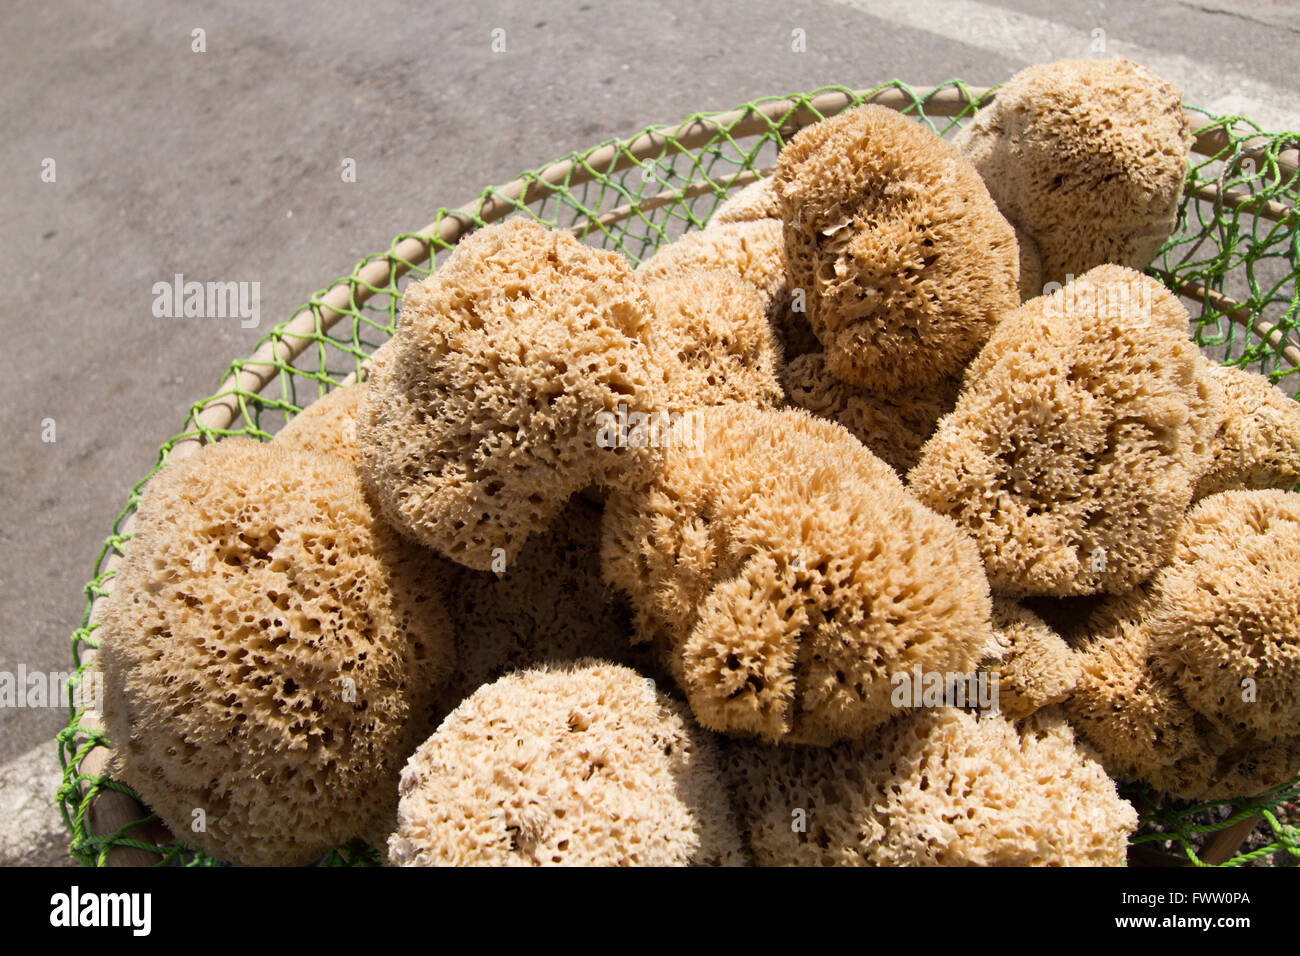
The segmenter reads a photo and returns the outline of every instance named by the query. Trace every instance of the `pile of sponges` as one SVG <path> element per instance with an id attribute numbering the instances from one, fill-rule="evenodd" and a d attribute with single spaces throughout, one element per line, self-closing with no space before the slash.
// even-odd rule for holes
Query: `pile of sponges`
<path id="1" fill-rule="evenodd" d="M 1202 359 L 1179 300 L 1141 272 L 1173 230 L 1192 142 L 1177 90 L 1137 65 L 1121 60 L 1048 64 L 1016 75 L 951 144 L 899 113 L 868 105 L 813 124 L 784 146 L 775 171 L 727 201 L 704 230 L 683 236 L 638 265 L 521 218 L 467 236 L 433 275 L 406 290 L 396 336 L 375 354 L 369 378 L 313 403 L 269 444 L 226 439 L 153 478 L 98 630 L 114 769 L 184 842 L 234 864 L 306 864 L 353 837 L 381 845 L 394 865 L 1121 865 L 1138 817 L 1115 783 L 1139 779 L 1180 798 L 1250 796 L 1300 772 L 1300 495 L 1300 407 L 1261 377 Z"/>

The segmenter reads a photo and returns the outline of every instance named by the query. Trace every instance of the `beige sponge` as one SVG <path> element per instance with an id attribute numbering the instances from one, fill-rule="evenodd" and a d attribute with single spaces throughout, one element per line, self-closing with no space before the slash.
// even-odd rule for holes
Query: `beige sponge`
<path id="1" fill-rule="evenodd" d="M 763 177 L 740 190 L 720 205 L 709 220 L 707 228 L 712 228 L 732 222 L 744 222 L 768 219 L 779 219 L 781 214 L 779 199 L 774 188 L 771 177 Z"/>
<path id="2" fill-rule="evenodd" d="M 646 282 L 646 290 L 654 309 L 654 327 L 658 344 L 656 355 L 667 374 L 665 405 L 672 411 L 739 402 L 762 407 L 779 403 L 783 394 L 776 376 L 780 353 L 766 314 L 766 303 L 755 287 L 732 274 L 717 269 L 688 271 L 670 278 Z"/>
<path id="3" fill-rule="evenodd" d="M 1067 698 L 1076 686 L 1082 667 L 1071 647 L 1036 614 L 1005 598 L 995 598 L 993 605 L 994 638 L 996 645 L 980 663 L 979 670 L 992 672 L 998 677 L 998 709 L 1009 719 L 1018 720 Z"/>
<path id="4" fill-rule="evenodd" d="M 1206 498 L 1193 509 L 1169 563 L 1153 582 L 1158 599 L 1147 620 L 1155 653 L 1194 709 L 1232 726 L 1242 735 L 1264 740 L 1300 736 L 1300 494 L 1271 490 L 1228 492 Z"/>
<path id="5" fill-rule="evenodd" d="M 795 748 L 732 744 L 726 749 L 738 807 L 757 864 L 771 866 L 877 865 L 882 866 L 1118 866 L 1124 864 L 1127 840 L 1138 822 L 1134 808 L 1117 796 L 1115 785 L 1087 750 L 1077 745 L 1068 724 L 1058 715 L 1045 710 L 1018 727 L 999 715 L 981 717 L 949 707 L 911 712 L 867 740 L 824 748 Z"/>
<path id="6" fill-rule="evenodd" d="M 1182 108 L 1180 90 L 1142 67 L 1123 59 L 1061 61 L 1028 67 L 997 90 L 994 101 L 980 110 L 955 141 L 958 149 L 977 168 L 1003 215 L 1035 240 L 1041 260 L 1042 282 L 1062 283 L 1106 262 L 1144 270 L 1173 230 L 1183 189 L 1193 137 Z"/>
<path id="7" fill-rule="evenodd" d="M 634 670 L 597 661 L 519 671 L 479 689 L 450 714 L 437 731 L 413 755 L 401 775 L 398 830 L 389 841 L 389 861 L 397 865 L 559 865 L 586 866 L 639 865 L 741 865 L 744 854 L 713 742 L 691 722 L 687 712 Z"/>
<path id="8" fill-rule="evenodd" d="M 978 541 L 993 590 L 1013 596 L 1039 594 L 1060 596 L 1123 591 L 1146 579 L 1169 556 L 1196 481 L 1209 458 L 1211 438 L 1219 422 L 1221 394 L 1212 378 L 1200 373 L 1199 353 L 1187 337 L 1187 314 L 1175 297 L 1153 280 L 1120 266 L 1100 266 L 1057 293 L 1031 300 L 1004 321 L 966 373 L 964 390 L 953 412 L 943 420 L 909 477 L 910 489 L 927 505 L 956 519 Z"/>
<path id="9" fill-rule="evenodd" d="M 1289 781 L 1300 769 L 1300 608 L 1300 495 L 1271 490 L 1228 492 L 1206 498 L 1192 510 L 1169 563 L 1144 587 L 1112 601 L 1095 612 L 1091 635 L 1080 649 L 1082 676 L 1066 707 L 1069 717 L 1097 749 L 1112 774 L 1144 780 L 1163 791 L 1189 799 L 1244 798 Z"/>
<path id="10" fill-rule="evenodd" d="M 546 662 L 566 662 L 589 656 L 628 665 L 645 663 L 645 655 L 633 644 L 629 615 L 623 602 L 600 577 L 601 508 L 580 496 L 574 496 L 545 532 L 532 536 L 513 562 L 500 564 L 500 572 L 477 571 L 457 566 L 450 567 L 446 592 L 458 650 L 455 670 L 439 694 L 438 720 L 476 690 L 511 671 Z"/>
<path id="11" fill-rule="evenodd" d="M 229 863 L 257 865 L 305 864 L 364 830 L 385 813 L 403 761 L 424 734 L 433 692 L 452 667 L 452 642 L 441 595 L 438 562 L 372 517 L 354 468 L 333 458 L 229 438 L 159 472 L 148 484 L 137 515 L 137 526 L 96 632 L 106 681 L 104 718 L 121 767 L 118 778 L 134 787 L 179 839 Z"/>
<path id="12" fill-rule="evenodd" d="M 647 484 L 616 489 L 607 501 L 602 556 L 605 577 L 631 595 L 639 637 L 659 645 L 701 724 L 713 730 L 814 743 L 857 737 L 893 718 L 891 677 L 903 671 L 969 672 L 991 638 L 988 588 L 972 542 L 949 521 L 918 504 L 891 469 L 841 427 L 797 409 L 765 410 L 734 406 L 690 413 L 695 449 L 671 448 Z"/>
<path id="13" fill-rule="evenodd" d="M 1300 481 L 1300 404 L 1271 384 L 1266 377 L 1236 368 L 1211 365 L 1210 372 L 1222 386 L 1224 394 L 1224 412 L 1221 424 L 1212 442 L 1212 461 L 1196 486 L 1196 498 L 1202 498 L 1216 492 L 1238 488 L 1294 488 Z"/>
<path id="14" fill-rule="evenodd" d="M 624 257 L 582 245 L 570 236 L 518 218 L 471 234 L 432 277 L 406 290 L 399 327 L 390 349 L 377 356 L 357 420 L 363 477 L 387 519 L 404 532 L 465 566 L 487 571 L 498 556 L 513 560 L 529 534 L 544 530 L 571 494 L 591 484 L 607 480 L 653 449 L 602 445 L 601 418 L 622 413 L 658 414 L 664 375 L 653 358 L 652 307 Z"/>
<path id="15" fill-rule="evenodd" d="M 356 417 L 366 386 L 354 384 L 349 386 L 337 388 L 318 398 L 287 423 L 274 437 L 275 443 L 286 450 L 312 452 L 334 456 L 357 466 L 361 462 L 356 440 Z"/>
<path id="16" fill-rule="evenodd" d="M 866 106 L 814 123 L 796 135 L 779 156 L 774 185 L 781 201 L 789 289 L 806 292 L 808 321 L 825 348 L 829 370 L 843 381 L 880 391 L 925 387 L 957 374 L 984 343 L 1002 316 L 1019 305 L 1019 255 L 1013 230 L 999 212 L 976 171 L 950 145 L 912 119 L 882 106 Z"/>
<path id="17" fill-rule="evenodd" d="M 785 267 L 782 228 L 779 221 L 771 219 L 724 223 L 702 231 L 688 233 L 660 249 L 637 267 L 636 272 L 644 283 L 674 279 L 684 273 L 705 270 L 726 272 L 752 285 L 763 298 L 765 308 L 782 298 L 785 290 Z"/>
<path id="18" fill-rule="evenodd" d="M 935 431 L 938 421 L 954 408 L 960 385 L 958 377 L 946 379 L 927 387 L 884 393 L 877 393 L 842 382 L 830 373 L 823 352 L 803 354 L 787 362 L 782 371 L 782 381 L 789 403 L 803 408 L 818 416 L 838 422 L 903 476 L 917 463 L 922 446 Z"/>
<path id="19" fill-rule="evenodd" d="M 752 285 L 759 293 L 770 325 L 786 357 L 806 351 L 811 334 L 803 309 L 803 299 L 793 303 L 787 291 L 783 231 L 779 219 L 766 218 L 738 220 L 721 223 L 713 222 L 703 231 L 689 233 L 663 247 L 636 269 L 645 283 L 675 281 L 684 274 L 701 271 L 723 271 Z"/>
<path id="20" fill-rule="evenodd" d="M 1064 705 L 1069 721 L 1097 751 L 1108 772 L 1118 779 L 1140 779 L 1162 792 L 1194 800 L 1208 795 L 1225 785 L 1238 796 L 1250 796 L 1263 789 L 1253 771 L 1237 777 L 1230 766 L 1219 767 L 1219 755 L 1235 752 L 1234 735 L 1220 724 L 1198 714 L 1189 707 L 1175 684 L 1152 660 L 1150 633 L 1142 620 L 1142 601 L 1120 598 L 1100 612 L 1092 636 L 1081 643 L 1078 650 L 1081 672 L 1076 688 Z"/>

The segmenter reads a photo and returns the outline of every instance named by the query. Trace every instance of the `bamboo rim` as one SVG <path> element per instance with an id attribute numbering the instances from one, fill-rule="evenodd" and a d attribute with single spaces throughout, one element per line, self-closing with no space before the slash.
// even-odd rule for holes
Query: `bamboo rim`
<path id="1" fill-rule="evenodd" d="M 767 133 L 775 119 L 785 117 L 781 130 L 784 138 L 824 117 L 838 114 L 853 104 L 871 103 L 902 111 L 919 100 L 927 117 L 951 118 L 994 99 L 996 91 L 986 87 L 945 86 L 919 97 L 895 86 L 869 91 L 827 91 L 804 103 L 785 98 L 657 129 L 601 146 L 584 155 L 581 163 L 570 158 L 550 165 L 535 176 L 520 177 L 490 191 L 491 195 L 465 204 L 405 238 L 350 277 L 334 283 L 319 297 L 318 310 L 305 309 L 281 329 L 280 337 L 263 343 L 236 371 L 227 377 L 194 418 L 199 429 L 228 430 L 241 413 L 238 392 L 258 394 L 280 373 L 275 363 L 290 364 L 310 345 L 317 330 L 328 331 L 352 308 L 357 308 L 431 256 L 434 238 L 450 247 L 472 231 L 475 216 L 487 224 L 503 219 L 518 206 L 537 202 L 564 186 L 581 185 L 618 172 L 670 151 L 684 152 L 702 147 L 724 130 L 735 140 Z M 142 842 L 159 843 L 168 833 L 160 824 L 139 824 L 149 812 L 135 799 L 118 790 L 101 790 L 86 807 L 88 830 L 105 835 L 139 823 L 136 837 Z M 577 232 L 622 221 L 640 211 L 656 208 L 713 189 L 698 183 L 683 190 L 667 190 L 633 205 L 622 206 L 593 218 Z M 1283 333 L 1261 320 L 1252 321 L 1244 307 L 1216 291 L 1185 284 L 1184 295 L 1204 295 L 1234 321 L 1272 342 Z M 1203 128 L 1204 115 L 1185 111 L 1191 128 L 1198 131 L 1191 150 L 1210 158 L 1232 145 L 1227 133 L 1220 127 Z M 113 846 L 103 856 L 107 866 L 155 865 L 156 855 L 128 846 Z M 80 763 L 81 774 L 98 777 L 109 772 L 115 752 L 105 744 L 93 748 Z M 1253 198 L 1207 185 L 1196 190 L 1196 197 L 1237 207 L 1254 203 Z M 1226 861 L 1250 832 L 1239 824 L 1214 844 L 1214 853 Z M 1279 151 L 1275 161 L 1285 180 L 1293 177 L 1300 166 L 1300 146 Z M 1271 201 L 1258 204 L 1257 214 L 1278 221 L 1295 215 L 1295 207 Z M 169 454 L 169 462 L 188 458 L 203 446 L 200 437 L 177 440 Z M 95 623 L 115 579 L 109 578 L 92 603 L 88 623 Z M 1242 159 L 1261 160 L 1264 137 L 1246 137 Z M 762 173 L 746 171 L 731 181 L 732 188 L 754 182 Z M 1282 352 L 1291 365 L 1300 367 L 1300 349 L 1288 344 Z M 115 551 L 105 560 L 103 574 L 117 569 L 123 556 Z M 103 728 L 97 714 L 86 714 L 80 723 L 89 729 Z M 130 534 L 135 523 L 134 513 L 123 522 L 119 533 Z M 93 667 L 96 649 L 86 647 L 81 660 Z M 368 363 L 362 363 L 362 376 L 349 375 L 340 385 L 363 378 Z"/>

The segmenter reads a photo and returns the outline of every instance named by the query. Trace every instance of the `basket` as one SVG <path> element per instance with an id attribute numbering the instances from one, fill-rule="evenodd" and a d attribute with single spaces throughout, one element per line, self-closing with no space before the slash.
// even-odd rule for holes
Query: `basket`
<path id="1" fill-rule="evenodd" d="M 95 564 L 82 625 L 71 637 L 76 672 L 69 682 L 69 724 L 57 737 L 64 777 L 57 795 L 70 836 L 71 855 L 87 865 L 214 865 L 217 861 L 179 844 L 110 772 L 111 747 L 95 714 L 77 708 L 75 690 L 95 660 L 97 609 L 111 587 L 143 485 L 166 462 L 192 454 L 203 444 L 236 434 L 267 440 L 291 417 L 320 395 L 366 376 L 368 355 L 394 333 L 404 281 L 422 280 L 461 237 L 491 221 L 522 214 L 638 261 L 684 232 L 702 227 L 727 194 L 771 170 L 778 148 L 799 129 L 821 118 L 869 101 L 903 111 L 942 135 L 954 131 L 996 92 L 954 81 L 923 91 L 896 80 L 864 92 L 834 86 L 788 97 L 759 99 L 727 113 L 697 113 L 674 127 L 648 127 L 632 137 L 571 154 L 502 186 L 489 188 L 460 209 L 441 209 L 426 228 L 396 237 L 387 251 L 363 258 L 350 274 L 317 293 L 262 339 L 253 355 L 233 362 L 216 393 L 192 406 L 181 430 L 162 446 L 154 469 L 134 487 Z M 1197 139 L 1177 228 L 1149 272 L 1182 297 L 1192 316 L 1194 339 L 1214 360 L 1263 372 L 1292 394 L 1300 390 L 1300 279 L 1300 230 L 1296 229 L 1297 135 L 1266 134 L 1241 117 L 1218 117 L 1188 108 Z M 1129 862 L 1174 865 L 1241 865 L 1275 854 L 1300 860 L 1300 833 L 1284 816 L 1300 796 L 1300 778 L 1255 799 L 1209 804 L 1162 803 L 1145 789 L 1125 790 L 1143 815 Z M 332 852 L 322 864 L 345 865 L 380 862 L 378 851 L 355 842 Z"/>

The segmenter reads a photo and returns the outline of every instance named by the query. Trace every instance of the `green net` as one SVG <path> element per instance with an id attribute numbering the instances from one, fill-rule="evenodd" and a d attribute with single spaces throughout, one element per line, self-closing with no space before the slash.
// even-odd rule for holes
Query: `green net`
<path id="1" fill-rule="evenodd" d="M 405 284 L 429 276 L 460 234 L 503 216 L 526 216 L 638 261 L 683 233 L 703 226 L 728 193 L 771 169 L 780 145 L 799 128 L 827 113 L 876 99 L 894 105 L 942 135 L 952 133 L 976 111 L 976 96 L 958 80 L 921 92 L 896 81 L 866 92 L 833 86 L 789 97 L 759 99 L 727 113 L 698 113 L 674 128 L 648 127 L 631 138 L 603 143 L 520 177 L 525 189 L 489 188 L 462 210 L 442 209 L 426 232 L 398 235 L 388 250 L 362 259 L 350 275 L 318 292 L 258 344 L 283 347 L 276 357 L 235 360 L 223 380 L 223 390 L 191 407 L 183 428 L 162 446 L 154 469 L 135 485 L 100 554 L 88 587 L 86 615 L 70 641 L 77 670 L 69 684 L 70 723 L 57 737 L 64 776 L 57 796 L 70 834 L 70 854 L 87 865 L 103 864 L 114 847 L 130 847 L 152 854 L 161 865 L 214 865 L 214 860 L 177 844 L 148 812 L 112 832 L 93 832 L 89 808 L 106 790 L 132 794 L 122 783 L 85 769 L 86 757 L 109 741 L 89 723 L 75 691 L 90 665 L 87 651 L 98 646 L 90 609 L 112 586 L 108 564 L 130 538 L 123 528 L 145 485 L 180 442 L 238 435 L 267 440 L 295 413 L 339 384 L 364 373 L 361 363 L 393 333 Z M 1195 155 L 1176 231 L 1149 272 L 1181 296 L 1190 311 L 1194 340 L 1215 360 L 1264 372 L 1277 382 L 1296 373 L 1300 262 L 1294 201 L 1298 175 L 1278 160 L 1298 136 L 1264 134 L 1243 118 L 1204 116 L 1198 144 L 1211 155 Z M 1163 803 L 1142 788 L 1125 792 L 1143 814 L 1135 845 L 1155 846 L 1200 865 L 1214 836 L 1252 819 L 1252 839 L 1221 863 L 1240 865 L 1267 858 L 1300 858 L 1300 833 L 1294 825 L 1299 779 L 1255 799 L 1212 804 Z M 332 852 L 321 865 L 374 865 L 381 861 L 376 849 L 354 842 Z M 228 427 L 214 427 L 202 411 L 217 399 L 232 404 L 236 414 Z M 242 372 L 257 373 L 258 388 L 230 385 Z M 326 296 L 340 286 L 347 290 L 346 304 Z M 1300 392 L 1300 377 L 1281 384 L 1291 393 Z"/>

